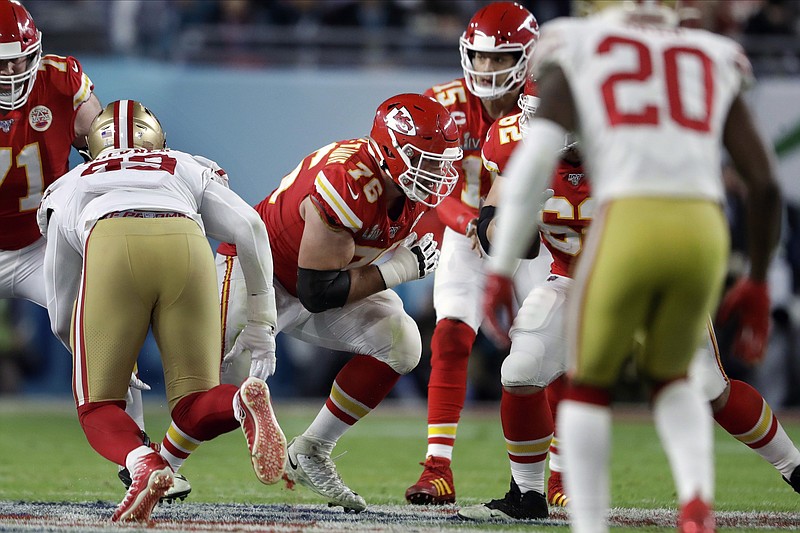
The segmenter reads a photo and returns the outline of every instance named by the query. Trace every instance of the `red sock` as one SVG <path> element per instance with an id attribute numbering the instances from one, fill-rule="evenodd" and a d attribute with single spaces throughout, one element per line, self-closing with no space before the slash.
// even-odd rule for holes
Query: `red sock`
<path id="1" fill-rule="evenodd" d="M 339 372 L 334 382 L 331 393 L 326 402 L 326 406 L 331 413 L 346 424 L 352 425 L 376 407 L 389 393 L 401 376 L 388 365 L 370 356 L 362 355 L 355 355 Z"/>
<path id="2" fill-rule="evenodd" d="M 548 446 L 554 430 L 554 422 L 545 393 L 539 393 L 528 395 L 518 395 L 509 393 L 504 388 L 501 399 L 501 418 L 504 436 L 507 442 L 507 449 L 510 461 L 518 463 L 534 463 L 543 461 L 546 457 Z M 516 455 L 514 450 L 524 454 Z"/>
<path id="3" fill-rule="evenodd" d="M 466 394 L 468 361 L 476 335 L 470 326 L 460 321 L 442 318 L 436 325 L 432 339 L 431 372 L 428 387 L 428 424 L 454 424 L 458 422 L 464 403 Z"/>
<path id="4" fill-rule="evenodd" d="M 764 411 L 765 401 L 758 391 L 748 384 L 737 380 L 730 380 L 730 396 L 725 406 L 714 415 L 715 420 L 729 433 L 738 439 L 742 435 L 752 436 L 761 422 L 762 412 Z M 763 428 L 767 430 L 761 439 L 751 442 L 741 441 L 753 449 L 761 448 L 771 441 L 775 435 L 779 425 L 775 416 L 769 408 L 767 412 L 771 414 L 771 418 Z"/>
<path id="5" fill-rule="evenodd" d="M 143 445 L 142 431 L 134 421 L 125 411 L 125 401 L 104 401 L 87 403 L 78 407 L 79 422 L 91 447 L 105 458 L 121 466 L 125 466 L 125 461 L 129 452 Z"/>
<path id="6" fill-rule="evenodd" d="M 559 403 L 563 397 L 567 386 L 567 380 L 565 375 L 561 375 L 555 380 L 547 386 L 545 390 L 553 421 L 557 420 L 557 412 Z M 554 429 L 554 437 L 551 443 L 550 450 L 551 454 L 559 454 L 557 436 Z M 553 460 L 551 457 L 551 468 L 554 468 Z"/>
<path id="7" fill-rule="evenodd" d="M 174 423 L 182 431 L 194 439 L 201 441 L 208 441 L 220 435 L 231 431 L 239 427 L 239 423 L 234 416 L 232 404 L 233 399 L 239 388 L 228 383 L 214 387 L 207 391 L 194 393 L 182 398 L 176 405 L 171 414 Z"/>

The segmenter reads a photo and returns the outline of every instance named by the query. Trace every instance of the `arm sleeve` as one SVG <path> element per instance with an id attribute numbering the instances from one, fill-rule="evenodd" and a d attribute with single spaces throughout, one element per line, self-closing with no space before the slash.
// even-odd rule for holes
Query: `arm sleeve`
<path id="1" fill-rule="evenodd" d="M 206 187 L 200 212 L 209 236 L 220 241 L 235 244 L 245 280 L 248 296 L 248 320 L 276 326 L 277 316 L 274 298 L 273 279 L 273 265 L 268 235 L 264 224 L 257 212 L 235 193 L 215 181 L 210 181 Z M 258 309 L 252 308 L 254 302 L 259 302 Z M 267 298 L 260 298 L 263 294 Z"/>
<path id="2" fill-rule="evenodd" d="M 493 241 L 493 253 L 489 262 L 489 268 L 493 272 L 510 277 L 530 243 L 537 227 L 536 217 L 531 216 L 531 211 L 538 206 L 542 195 L 552 177 L 557 162 L 559 149 L 563 146 L 564 129 L 555 122 L 544 119 L 534 119 L 529 130 L 529 141 L 516 150 L 509 161 L 498 209 L 498 216 Z"/>
<path id="3" fill-rule="evenodd" d="M 451 195 L 443 199 L 442 201 L 435 209 L 440 221 L 463 236 L 466 232 L 467 224 L 472 220 L 478 217 L 478 211 L 466 205 Z"/>
<path id="4" fill-rule="evenodd" d="M 71 352 L 70 339 L 70 330 L 74 302 L 77 296 L 82 270 L 82 259 L 80 254 L 70 246 L 58 228 L 56 221 L 51 220 L 47 230 L 47 245 L 45 251 L 43 271 L 44 273 L 47 308 L 52 331 L 67 349 Z"/>

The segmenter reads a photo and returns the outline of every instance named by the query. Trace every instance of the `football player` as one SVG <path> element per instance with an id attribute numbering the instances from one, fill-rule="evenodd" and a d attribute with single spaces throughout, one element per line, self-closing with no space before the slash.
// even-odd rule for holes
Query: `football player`
<path id="1" fill-rule="evenodd" d="M 426 93 L 434 97 L 449 110 L 459 126 L 464 157 L 459 167 L 459 182 L 454 193 L 436 208 L 436 216 L 446 225 L 442 239 L 441 264 L 435 275 L 433 300 L 436 313 L 436 324 L 431 343 L 431 371 L 428 386 L 428 442 L 423 471 L 418 480 L 405 493 L 406 501 L 415 504 L 443 504 L 455 502 L 456 496 L 451 465 L 457 427 L 466 396 L 468 359 L 483 317 L 480 304 L 483 284 L 482 260 L 471 249 L 471 235 L 475 232 L 480 201 L 490 191 L 491 173 L 482 166 L 481 145 L 490 126 L 498 118 L 519 111 L 517 101 L 525 82 L 539 30 L 535 16 L 515 2 L 494 2 L 475 12 L 460 40 L 461 63 L 465 77 L 429 88 Z"/>
<path id="2" fill-rule="evenodd" d="M 459 516 L 477 520 L 538 518 L 537 513 L 544 516 L 541 493 L 544 482 L 545 446 L 553 427 L 558 398 L 552 393 L 561 389 L 559 379 L 566 369 L 566 340 L 563 333 L 564 306 L 572 265 L 580 254 L 583 235 L 591 218 L 593 206 L 575 142 L 568 136 L 541 213 L 538 236 L 552 252 L 553 262 L 550 276 L 526 298 L 510 332 L 511 350 L 502 367 L 501 417 L 512 474 L 511 490 L 502 498 L 480 505 L 460 509 Z M 729 379 L 721 365 L 713 325 L 709 321 L 707 342 L 696 352 L 689 373 L 711 404 L 715 419 L 726 431 L 770 462 L 796 491 L 800 489 L 800 454 L 769 406 L 757 390 L 745 382 Z M 495 207 L 507 162 L 535 111 L 538 100 L 531 77 L 519 102 L 524 113 L 499 119 L 490 129 L 482 152 L 486 166 L 498 174 L 482 209 L 477 234 L 484 249 L 490 250 Z M 569 501 L 561 482 L 562 461 L 559 455 L 557 438 L 553 435 L 549 456 L 550 476 L 547 483 L 547 500 L 550 505 L 565 506 Z M 540 396 L 546 386 L 547 402 Z M 515 274 L 515 289 L 519 277 Z"/>
<path id="3" fill-rule="evenodd" d="M 211 439 L 242 425 L 256 476 L 264 483 L 276 483 L 282 478 L 286 441 L 272 411 L 265 379 L 274 371 L 274 327 L 276 318 L 269 239 L 258 214 L 226 186 L 211 161 L 166 148 L 164 132 L 156 116 L 138 102 L 122 100 L 111 103 L 91 124 L 87 137 L 91 160 L 73 169 L 46 189 L 38 213 L 39 227 L 47 239 L 44 264 L 45 287 L 52 330 L 73 352 L 73 390 L 80 424 L 91 446 L 103 457 L 128 468 L 133 482 L 113 514 L 112 521 L 148 522 L 152 509 L 174 483 L 174 472 L 162 455 L 142 442 L 140 427 L 123 409 L 128 380 L 145 337 L 151 327 L 161 352 L 168 401 L 173 422 L 187 437 L 199 441 Z M 270 361 L 240 387 L 219 384 L 219 348 L 222 344 L 214 263 L 206 236 L 237 243 L 247 294 L 247 322 L 239 341 L 261 361 Z"/>
<path id="4" fill-rule="evenodd" d="M 608 477 L 611 423 L 611 391 L 634 337 L 643 332 L 645 344 L 637 361 L 640 375 L 652 384 L 655 423 L 671 464 L 680 509 L 679 531 L 713 531 L 713 431 L 708 403 L 686 378 L 692 357 L 721 291 L 729 245 L 728 227 L 722 207 L 721 140 L 748 186 L 751 273 L 733 287 L 720 310 L 740 316 L 739 352 L 752 363 L 762 358 L 769 326 L 769 300 L 764 278 L 780 225 L 780 193 L 768 154 L 744 102 L 742 91 L 751 79 L 750 64 L 735 41 L 704 31 L 678 27 L 678 13 L 655 2 L 622 3 L 586 19 L 559 19 L 544 26 L 534 71 L 539 83 L 540 103 L 523 149 L 516 151 L 507 168 L 507 185 L 502 191 L 484 307 L 497 336 L 505 336 L 500 317 L 511 313 L 511 275 L 517 257 L 536 227 L 529 213 L 549 182 L 566 131 L 579 131 L 595 203 L 592 229 L 586 236 L 583 253 L 575 271 L 565 318 L 571 381 L 559 410 L 558 424 L 573 531 L 607 531 L 606 516 L 610 500 Z"/>
<path id="5" fill-rule="evenodd" d="M 418 238 L 413 228 L 429 208 L 437 206 L 452 191 L 458 177 L 454 164 L 462 158 L 458 127 L 448 111 L 432 97 L 402 93 L 379 104 L 369 137 L 332 142 L 306 157 L 284 178 L 277 189 L 255 207 L 270 232 L 275 263 L 275 285 L 278 314 L 278 331 L 320 346 L 355 354 L 336 376 L 329 398 L 311 425 L 289 444 L 285 476 L 290 487 L 297 481 L 326 498 L 332 504 L 358 513 L 367 507 L 364 498 L 349 488 L 341 479 L 330 456 L 337 440 L 352 426 L 380 403 L 401 376 L 415 368 L 421 355 L 421 337 L 415 321 L 407 315 L 397 294 L 389 289 L 401 283 L 425 277 L 436 268 L 439 254 L 431 233 Z M 246 296 L 235 247 L 225 243 L 218 248 L 217 265 L 222 298 L 225 347 L 240 353 Z M 227 366 L 233 354 L 222 363 Z"/>
<path id="6" fill-rule="evenodd" d="M 0 298 L 23 298 L 46 307 L 42 269 L 45 242 L 37 227 L 35 217 L 44 189 L 69 170 L 69 155 L 72 147 L 84 152 L 90 124 L 103 108 L 93 91 L 94 86 L 76 58 L 42 53 L 42 36 L 30 14 L 18 1 L 0 0 L 0 136 L 6 155 L 1 159 L 0 184 Z M 144 424 L 141 390 L 150 388 L 133 375 L 129 392 L 128 410 L 143 430 Z M 185 498 L 192 489 L 183 476 L 179 476 L 166 498 Z M 124 470 L 119 473 L 121 478 L 129 477 Z"/>

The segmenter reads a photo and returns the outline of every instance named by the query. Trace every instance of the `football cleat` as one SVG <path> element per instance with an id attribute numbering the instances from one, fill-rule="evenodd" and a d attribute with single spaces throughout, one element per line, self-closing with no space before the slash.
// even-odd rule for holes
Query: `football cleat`
<path id="1" fill-rule="evenodd" d="M 800 493 L 800 465 L 795 467 L 791 474 L 789 478 L 783 477 L 784 481 L 792 487 L 795 492 Z"/>
<path id="2" fill-rule="evenodd" d="M 423 472 L 417 482 L 406 490 L 405 497 L 408 503 L 418 505 L 435 505 L 454 504 L 456 497 L 452 472 L 450 467 L 451 461 L 446 458 L 429 455 L 424 463 L 420 463 L 424 468 Z"/>
<path id="3" fill-rule="evenodd" d="M 516 483 L 512 478 L 509 490 L 502 499 L 496 499 L 484 504 L 463 508 L 458 511 L 457 516 L 463 519 L 478 521 L 487 521 L 500 520 L 504 521 L 517 520 L 531 520 L 548 518 L 549 514 L 548 507 L 544 494 L 533 491 L 522 493 Z"/>
<path id="4" fill-rule="evenodd" d="M 133 473 L 132 482 L 123 500 L 117 507 L 111 518 L 112 522 L 121 522 L 130 521 L 144 523 L 148 523 L 153 509 L 173 484 L 173 471 L 165 459 L 158 453 L 150 452 L 137 462 Z"/>
<path id="5" fill-rule="evenodd" d="M 711 507 L 698 497 L 696 497 L 681 507 L 678 520 L 678 533 L 712 533 L 716 532 L 714 515 Z"/>
<path id="6" fill-rule="evenodd" d="M 548 480 L 547 493 L 547 500 L 550 505 L 556 507 L 566 507 L 569 501 L 564 489 L 561 472 L 553 471 L 551 470 Z"/>
<path id="7" fill-rule="evenodd" d="M 273 484 L 278 482 L 284 474 L 284 464 L 286 453 L 286 439 L 278 423 L 271 406 L 269 390 L 266 383 L 259 378 L 249 377 L 241 386 L 234 399 L 234 413 L 242 428 L 250 451 L 252 466 L 257 477 L 263 484 Z"/>
<path id="8" fill-rule="evenodd" d="M 330 456 L 333 445 L 327 445 L 316 439 L 305 435 L 300 435 L 291 441 L 287 449 L 284 479 L 288 488 L 292 489 L 297 482 L 329 500 L 328 506 L 342 506 L 345 511 L 358 513 L 366 509 L 366 503 L 363 497 L 353 491 L 343 483 Z"/>
<path id="9" fill-rule="evenodd" d="M 183 501 L 190 494 L 192 489 L 187 479 L 181 474 L 175 473 L 173 486 L 167 491 L 161 499 L 159 503 L 172 503 L 178 500 Z M 118 477 L 123 484 L 126 490 L 131 486 L 132 481 L 129 470 L 123 466 L 118 472 Z M 161 447 L 160 443 L 152 443 L 148 436 L 143 430 L 141 434 L 144 445 L 149 447 L 158 453 Z"/>
<path id="10" fill-rule="evenodd" d="M 175 473 L 174 475 L 173 486 L 160 498 L 160 503 L 172 503 L 178 500 L 183 501 L 190 494 L 192 489 L 190 484 L 186 478 L 181 473 Z M 123 468 L 118 473 L 118 477 L 127 490 L 129 488 L 132 482 L 128 468 Z"/>

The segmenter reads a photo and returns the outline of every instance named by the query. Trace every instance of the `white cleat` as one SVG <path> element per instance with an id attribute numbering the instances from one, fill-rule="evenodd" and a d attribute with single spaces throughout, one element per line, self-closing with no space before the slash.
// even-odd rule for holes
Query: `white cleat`
<path id="1" fill-rule="evenodd" d="M 358 513 L 366 509 L 366 503 L 363 497 L 353 491 L 343 483 L 330 456 L 333 446 L 327 446 L 318 440 L 301 434 L 291 441 L 287 449 L 287 453 L 284 478 L 289 488 L 293 487 L 294 483 L 299 483 L 329 500 L 329 506 L 342 506 L 346 512 L 354 512 Z"/>

